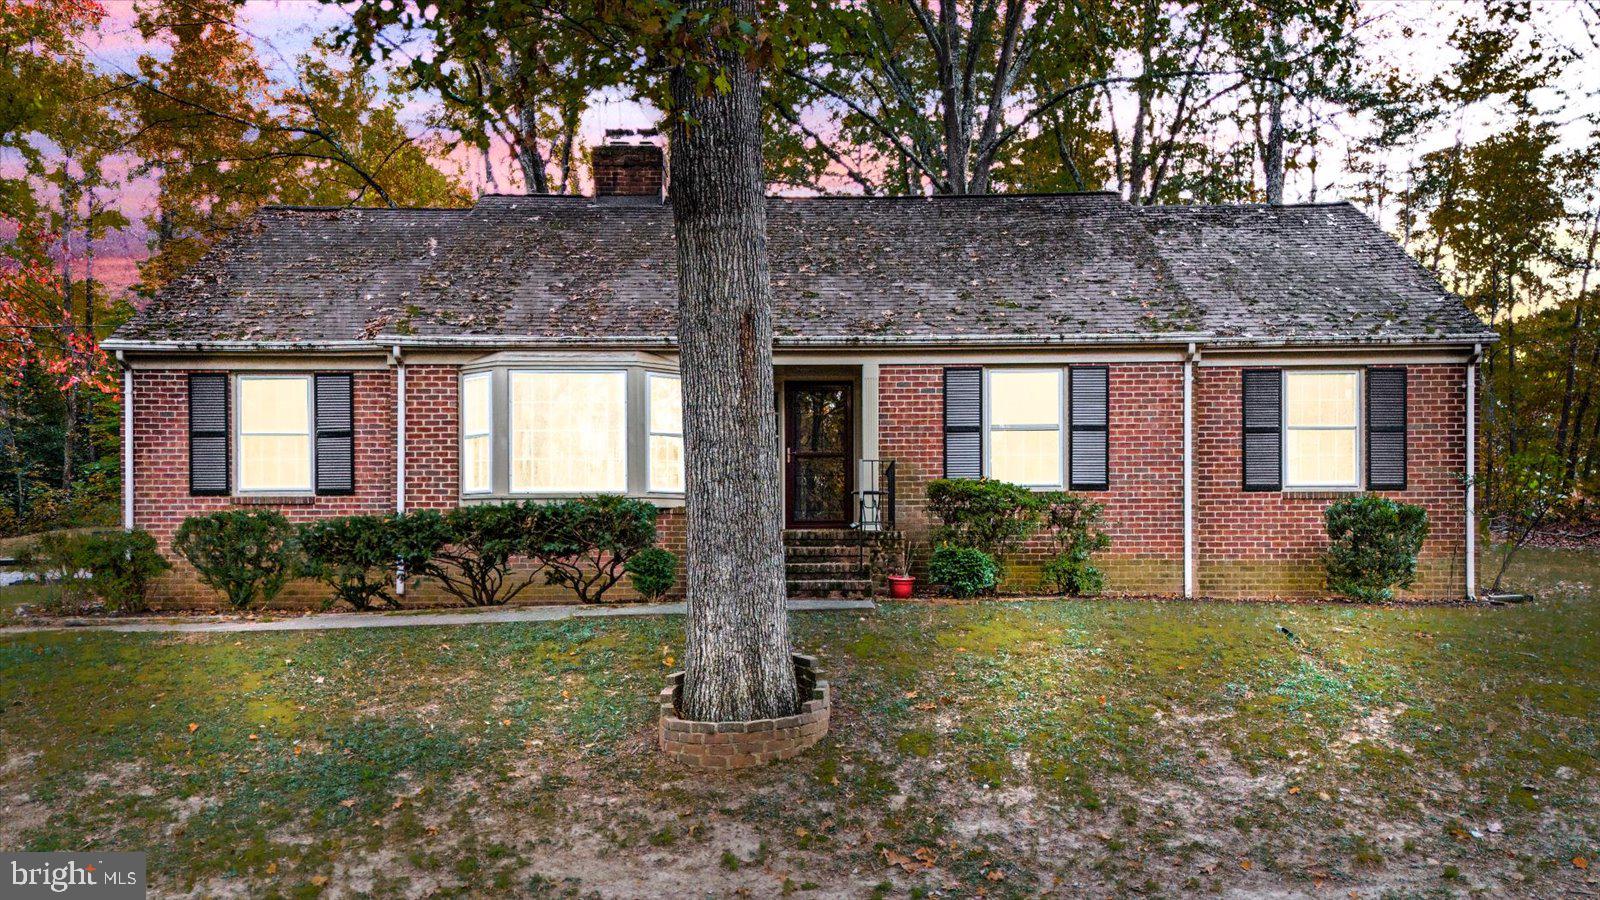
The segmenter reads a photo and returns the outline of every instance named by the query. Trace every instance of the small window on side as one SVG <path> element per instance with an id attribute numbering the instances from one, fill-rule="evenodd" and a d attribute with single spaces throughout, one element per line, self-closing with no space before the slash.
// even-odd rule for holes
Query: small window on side
<path id="1" fill-rule="evenodd" d="M 238 490 L 242 492 L 309 492 L 313 489 L 311 380 L 309 376 L 283 375 L 240 375 L 236 381 L 238 420 Z"/>
<path id="2" fill-rule="evenodd" d="M 681 493 L 685 490 L 683 421 L 680 376 L 648 373 L 648 408 L 648 490 L 652 492 Z"/>
<path id="3" fill-rule="evenodd" d="M 1284 485 L 1285 489 L 1356 488 L 1360 487 L 1359 464 L 1359 373 L 1354 371 L 1287 371 L 1284 377 Z"/>

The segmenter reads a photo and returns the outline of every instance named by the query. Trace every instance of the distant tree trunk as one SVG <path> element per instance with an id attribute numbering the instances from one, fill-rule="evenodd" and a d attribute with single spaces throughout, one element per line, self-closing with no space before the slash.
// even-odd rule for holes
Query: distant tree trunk
<path id="1" fill-rule="evenodd" d="M 549 184 L 545 166 L 545 160 L 539 147 L 538 107 L 534 99 L 537 95 L 536 88 L 529 84 L 528 62 L 524 55 L 519 54 L 516 59 L 507 61 L 504 65 L 506 77 L 518 86 L 518 104 L 515 110 L 516 153 L 524 178 L 525 191 L 530 194 L 549 194 Z"/>
<path id="2" fill-rule="evenodd" d="M 1584 392 L 1584 406 L 1579 408 L 1577 419 L 1573 419 L 1579 352 L 1584 330 L 1589 280 L 1600 238 L 1600 207 L 1597 208 L 1591 222 L 1584 269 L 1574 304 L 1573 319 L 1568 341 L 1565 377 L 1562 404 L 1557 433 L 1557 454 L 1565 458 L 1564 484 L 1570 485 L 1574 479 L 1582 417 L 1586 409 L 1589 390 Z"/>
<path id="3" fill-rule="evenodd" d="M 762 127 L 759 78 L 736 52 L 716 50 L 716 61 L 728 91 L 701 93 L 692 72 L 676 68 L 670 77 L 673 198 L 679 284 L 679 333 L 686 443 L 687 583 L 688 615 L 682 714 L 695 720 L 736 721 L 785 716 L 797 710 L 797 688 L 791 661 L 785 589 L 776 423 L 773 409 L 772 326 L 761 149 Z M 698 0 L 690 6 L 731 9 L 740 19 L 755 19 L 757 0 Z"/>
<path id="4" fill-rule="evenodd" d="M 1283 124 L 1283 107 L 1286 89 L 1281 80 L 1273 80 L 1266 85 L 1268 92 L 1268 127 L 1263 155 L 1266 202 L 1270 205 L 1282 205 L 1285 174 L 1285 136 Z M 1274 25 L 1269 40 L 1273 55 L 1273 73 L 1281 77 L 1282 62 L 1285 55 L 1281 31 Z"/>

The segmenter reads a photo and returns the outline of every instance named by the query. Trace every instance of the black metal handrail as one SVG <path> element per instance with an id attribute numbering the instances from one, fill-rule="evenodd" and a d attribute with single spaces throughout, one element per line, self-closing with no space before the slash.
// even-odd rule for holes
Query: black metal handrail
<path id="1" fill-rule="evenodd" d="M 862 531 L 879 531 L 894 530 L 896 522 L 896 460 L 862 459 L 861 466 L 864 476 L 859 482 L 861 487 L 857 492 L 857 508 L 856 527 Z"/>

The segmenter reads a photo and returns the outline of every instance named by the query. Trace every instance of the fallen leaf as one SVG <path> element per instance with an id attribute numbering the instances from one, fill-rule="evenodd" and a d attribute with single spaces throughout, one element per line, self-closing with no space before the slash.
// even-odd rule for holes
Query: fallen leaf
<path id="1" fill-rule="evenodd" d="M 326 885 L 328 881 L 328 877 L 321 875 L 313 876 L 310 880 L 313 885 L 320 887 Z"/>
<path id="2" fill-rule="evenodd" d="M 188 724 L 188 731 L 193 734 L 199 727 L 197 723 L 192 722 Z"/>
<path id="3" fill-rule="evenodd" d="M 268 875 L 276 874 L 278 867 L 277 862 L 270 862 L 265 870 Z"/>
<path id="4" fill-rule="evenodd" d="M 255 741 L 259 739 L 258 735 L 254 733 L 248 734 L 248 740 Z"/>
<path id="5" fill-rule="evenodd" d="M 1579 869 L 1587 869 L 1588 865 L 1588 861 L 1585 857 L 1579 856 L 1573 858 L 1571 861 L 1573 866 Z"/>
<path id="6" fill-rule="evenodd" d="M 501 720 L 501 724 L 504 726 L 510 726 L 512 720 L 510 718 Z"/>
<path id="7" fill-rule="evenodd" d="M 1006 876 L 1004 872 L 998 869 L 992 869 L 985 874 L 985 877 L 992 882 L 998 882 L 1004 880 Z"/>
<path id="8" fill-rule="evenodd" d="M 393 804 L 391 808 L 394 809 L 399 809 L 403 805 L 404 799 L 402 798 L 397 798 Z"/>
<path id="9" fill-rule="evenodd" d="M 1288 794 L 1293 795 L 1297 795 L 1300 791 L 1300 786 L 1293 786 L 1288 789 Z"/>
<path id="10" fill-rule="evenodd" d="M 1244 859 L 1240 861 L 1240 868 L 1244 870 L 1250 870 L 1252 867 L 1252 861 L 1248 859 Z"/>
<path id="11" fill-rule="evenodd" d="M 352 808 L 357 802 L 355 798 L 350 798 L 345 800 L 341 801 L 339 805 L 345 808 Z"/>

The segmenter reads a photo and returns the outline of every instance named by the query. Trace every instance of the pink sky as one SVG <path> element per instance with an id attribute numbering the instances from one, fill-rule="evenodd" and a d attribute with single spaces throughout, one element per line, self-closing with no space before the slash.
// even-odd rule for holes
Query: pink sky
<path id="1" fill-rule="evenodd" d="M 1443 42 L 1460 7 L 1447 2 L 1406 2 L 1402 0 L 1366 0 L 1366 10 L 1375 20 L 1367 26 L 1378 36 L 1368 44 L 1368 52 L 1396 64 L 1416 80 L 1429 78 L 1451 62 Z M 240 13 L 240 29 L 257 44 L 261 58 L 277 80 L 293 79 L 293 59 L 308 49 L 312 41 L 344 21 L 344 10 L 310 0 L 249 0 Z M 97 245 L 97 276 L 128 285 L 136 276 L 135 263 L 145 255 L 145 236 L 141 221 L 151 206 L 150 184 L 132 179 L 122 186 L 121 206 L 136 226 Z M 85 49 L 92 63 L 106 72 L 131 71 L 140 53 L 161 51 L 146 44 L 134 26 L 133 0 L 104 0 L 110 16 Z M 1586 140 L 1590 126 L 1576 112 L 1594 110 L 1599 102 L 1594 85 L 1600 85 L 1600 53 L 1592 53 L 1564 73 L 1561 82 L 1571 116 L 1567 137 L 1574 143 Z M 584 136 L 589 143 L 599 142 L 605 129 L 649 127 L 656 121 L 654 110 L 620 96 L 597 96 L 584 121 Z M 1345 147 L 1360 136 L 1363 122 L 1345 123 L 1350 132 L 1329 131 L 1330 144 L 1318 155 L 1317 200 L 1337 199 L 1350 178 L 1343 165 Z M 1448 145 L 1459 136 L 1469 142 L 1507 125 L 1488 112 L 1453 122 L 1428 138 L 1436 146 Z M 1573 41 L 1594 30 L 1581 5 L 1553 2 L 1541 4 L 1539 12 Z M 479 190 L 486 188 L 477 153 L 460 152 L 451 160 Z M 420 133 L 431 98 L 423 96 L 412 99 L 405 113 L 409 122 Z M 1303 173 L 1292 173 L 1287 189 L 1290 200 L 1306 198 L 1312 186 Z M 494 154 L 501 191 L 511 184 L 512 168 L 502 147 Z M 1563 100 L 1552 95 L 1543 101 L 1553 109 Z"/>

